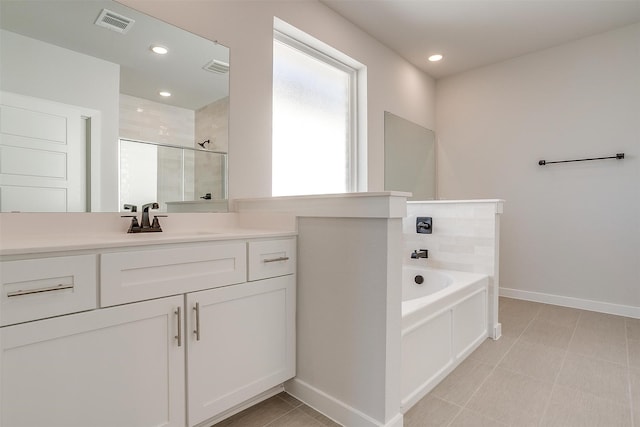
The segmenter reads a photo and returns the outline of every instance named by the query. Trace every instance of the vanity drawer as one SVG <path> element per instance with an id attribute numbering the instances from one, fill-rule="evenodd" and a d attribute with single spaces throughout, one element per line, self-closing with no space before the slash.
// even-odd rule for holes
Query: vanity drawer
<path id="1" fill-rule="evenodd" d="M 119 252 L 100 254 L 100 306 L 103 307 L 161 297 L 245 282 L 246 278 L 246 241 L 235 243 L 192 245 L 187 247 Z"/>
<path id="2" fill-rule="evenodd" d="M 262 241 L 249 241 L 249 280 L 251 281 L 291 274 L 295 273 L 296 261 L 296 241 L 295 238 L 285 239 Z"/>
<path id="3" fill-rule="evenodd" d="M 0 305 L 0 326 L 3 326 L 97 308 L 97 286 L 96 255 L 82 255 L 78 256 L 59 257 L 13 261 L 4 261 L 0 263 L 1 296 Z"/>

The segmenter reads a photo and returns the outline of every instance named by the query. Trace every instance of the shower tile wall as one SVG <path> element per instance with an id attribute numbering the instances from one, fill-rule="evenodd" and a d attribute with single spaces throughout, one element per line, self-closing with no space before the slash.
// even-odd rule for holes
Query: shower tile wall
<path id="1" fill-rule="evenodd" d="M 195 131 L 195 111 L 187 109 L 171 106 L 132 96 L 120 94 L 120 137 L 122 138 L 183 146 L 193 148 Z"/>
<path id="2" fill-rule="evenodd" d="M 215 151 L 228 152 L 228 120 L 229 98 L 225 97 L 214 102 L 195 111 L 195 133 L 197 142 L 201 142 L 207 140 L 212 142 L 205 148 Z"/>
<path id="3" fill-rule="evenodd" d="M 229 98 L 225 97 L 210 104 L 200 109 L 195 112 L 195 133 L 197 142 L 210 141 L 206 148 L 213 151 L 224 152 L 228 152 L 228 118 Z M 195 175 L 206 179 L 198 179 L 195 183 L 195 190 L 196 196 L 201 196 L 207 193 L 212 193 L 213 198 L 221 198 L 225 197 L 224 190 L 225 190 L 222 170 L 225 166 L 223 162 L 224 160 L 221 156 L 205 155 L 196 156 L 195 165 Z M 213 174 L 209 173 L 204 174 L 199 172 L 203 170 L 215 172 Z"/>

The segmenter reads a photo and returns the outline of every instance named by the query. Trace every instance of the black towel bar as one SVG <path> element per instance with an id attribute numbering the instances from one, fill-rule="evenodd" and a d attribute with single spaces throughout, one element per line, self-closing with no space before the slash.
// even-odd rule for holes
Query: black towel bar
<path id="1" fill-rule="evenodd" d="M 576 159 L 569 160 L 555 161 L 553 161 L 539 160 L 538 164 L 542 166 L 549 164 L 558 163 L 576 162 L 585 161 L 599 160 L 608 159 L 624 159 L 625 156 L 624 153 L 618 153 L 614 156 L 594 158 Z"/>

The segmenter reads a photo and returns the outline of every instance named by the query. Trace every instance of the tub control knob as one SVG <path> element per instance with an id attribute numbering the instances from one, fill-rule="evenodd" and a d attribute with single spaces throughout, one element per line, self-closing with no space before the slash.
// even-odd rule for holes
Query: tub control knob
<path id="1" fill-rule="evenodd" d="M 416 220 L 416 233 L 423 234 L 432 234 L 432 226 L 433 224 L 432 217 L 417 217 Z"/>

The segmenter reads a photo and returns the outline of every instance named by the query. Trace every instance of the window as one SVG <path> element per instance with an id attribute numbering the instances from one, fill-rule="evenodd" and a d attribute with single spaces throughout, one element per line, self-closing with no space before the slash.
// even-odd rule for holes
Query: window
<path id="1" fill-rule="evenodd" d="M 341 193 L 356 191 L 357 174 L 356 113 L 357 73 L 356 69 L 288 36 L 276 31 L 274 36 L 272 185 L 272 196 Z"/>

